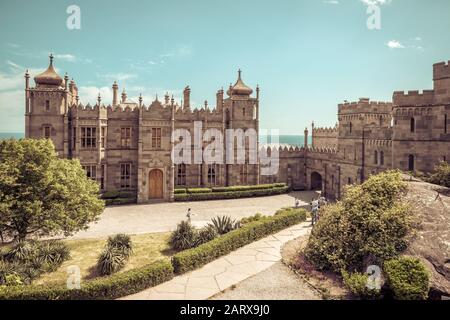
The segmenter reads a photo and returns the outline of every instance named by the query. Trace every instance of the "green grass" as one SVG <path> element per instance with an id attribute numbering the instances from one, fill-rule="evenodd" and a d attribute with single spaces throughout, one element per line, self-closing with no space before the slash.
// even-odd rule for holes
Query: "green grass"
<path id="1" fill-rule="evenodd" d="M 96 267 L 98 257 L 106 245 L 107 239 L 103 238 L 101 239 L 65 240 L 63 241 L 70 247 L 71 257 L 69 260 L 64 262 L 60 268 L 54 272 L 44 274 L 33 282 L 33 284 L 62 284 L 66 283 L 67 275 L 67 267 L 75 265 L 80 268 L 82 279 L 91 279 L 99 277 Z M 170 232 L 165 233 L 153 233 L 137 235 L 131 235 L 133 246 L 133 252 L 123 269 L 119 273 L 132 269 L 139 268 L 159 260 L 169 260 L 171 256 L 175 253 L 170 247 L 168 243 Z"/>

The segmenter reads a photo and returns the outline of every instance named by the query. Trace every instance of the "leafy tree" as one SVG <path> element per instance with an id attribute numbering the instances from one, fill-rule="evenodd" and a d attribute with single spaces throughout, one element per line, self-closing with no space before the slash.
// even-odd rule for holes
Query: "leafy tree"
<path id="1" fill-rule="evenodd" d="M 450 187 L 450 165 L 447 161 L 443 161 L 436 165 L 432 173 L 428 179 L 425 179 L 429 182 L 435 184 L 441 185 L 446 187 Z"/>
<path id="2" fill-rule="evenodd" d="M 62 233 L 67 236 L 81 230 L 87 229 L 89 223 L 97 220 L 104 208 L 104 202 L 98 198 L 99 190 L 98 184 L 87 177 L 78 160 L 59 159 L 51 141 L 42 139 L 27 139 L 15 140 L 11 139 L 0 142 L 0 230 L 3 234 L 16 239 L 22 240 L 29 236 L 47 236 Z"/>

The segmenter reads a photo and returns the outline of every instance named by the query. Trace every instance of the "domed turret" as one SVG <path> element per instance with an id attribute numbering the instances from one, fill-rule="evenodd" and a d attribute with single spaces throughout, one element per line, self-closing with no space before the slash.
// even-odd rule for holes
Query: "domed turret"
<path id="1" fill-rule="evenodd" d="M 238 74 L 238 78 L 234 86 L 230 87 L 230 88 L 227 92 L 227 93 L 229 96 L 236 95 L 241 95 L 248 96 L 252 94 L 253 92 L 253 90 L 244 83 L 241 78 L 241 71 L 239 68 Z"/>
<path id="2" fill-rule="evenodd" d="M 50 58 L 50 64 L 46 71 L 38 75 L 34 78 L 36 85 L 44 85 L 57 86 L 61 86 L 63 82 L 63 80 L 56 72 L 53 66 L 53 56 L 51 53 Z"/>

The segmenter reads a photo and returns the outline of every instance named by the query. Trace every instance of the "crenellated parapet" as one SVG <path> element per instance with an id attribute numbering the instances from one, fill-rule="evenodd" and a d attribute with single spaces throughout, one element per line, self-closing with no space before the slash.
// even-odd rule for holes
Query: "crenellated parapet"
<path id="1" fill-rule="evenodd" d="M 363 114 L 368 113 L 383 114 L 387 114 L 391 113 L 393 104 L 390 102 L 386 102 L 372 101 L 368 98 L 360 98 L 359 102 L 347 102 L 338 104 L 338 114 L 340 115 Z"/>
<path id="2" fill-rule="evenodd" d="M 411 91 L 406 92 L 402 91 L 395 91 L 393 95 L 393 101 L 394 107 L 417 106 L 432 105 L 434 101 L 434 90 L 424 90 L 420 92 L 417 90 Z"/>
<path id="3" fill-rule="evenodd" d="M 443 62 L 437 63 L 433 65 L 433 80 L 439 80 L 443 79 L 450 78 L 450 61 L 446 62 Z"/>
<path id="4" fill-rule="evenodd" d="M 307 147 L 307 152 L 310 153 L 315 154 L 313 153 L 320 154 L 328 154 L 333 155 L 337 154 L 337 148 L 331 147 L 309 147 L 308 149 Z"/>
<path id="5" fill-rule="evenodd" d="M 392 140 L 385 140 L 371 139 L 367 139 L 364 141 L 367 146 L 380 147 L 392 147 Z"/>
<path id="6" fill-rule="evenodd" d="M 272 152 L 278 152 L 280 158 L 288 157 L 303 157 L 305 154 L 306 149 L 303 147 L 294 146 L 290 145 L 278 144 L 263 144 L 260 148 L 261 153 L 262 152 L 268 152 L 269 154 Z"/>

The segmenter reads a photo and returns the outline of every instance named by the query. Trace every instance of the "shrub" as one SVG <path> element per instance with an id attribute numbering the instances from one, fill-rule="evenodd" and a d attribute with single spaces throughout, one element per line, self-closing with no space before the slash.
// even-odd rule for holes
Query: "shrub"
<path id="1" fill-rule="evenodd" d="M 344 270 L 342 270 L 342 275 L 344 284 L 352 294 L 358 297 L 365 298 L 378 298 L 380 295 L 380 290 L 370 288 L 367 286 L 369 278 L 368 274 L 356 272 L 351 274 Z"/>
<path id="2" fill-rule="evenodd" d="M 207 193 L 212 192 L 212 189 L 208 188 L 188 188 L 187 191 L 187 193 L 193 194 L 200 193 Z"/>
<path id="3" fill-rule="evenodd" d="M 70 251 L 68 247 L 63 242 L 59 241 L 52 240 L 38 243 L 37 248 L 37 260 L 36 264 L 40 263 L 43 269 L 47 272 L 55 271 L 62 263 L 70 258 Z"/>
<path id="4" fill-rule="evenodd" d="M 232 220 L 230 216 L 218 216 L 216 217 L 211 219 L 211 223 L 208 225 L 215 229 L 218 234 L 221 235 L 225 234 L 231 231 L 236 229 L 240 226 L 239 222 L 236 222 L 236 220 Z"/>
<path id="5" fill-rule="evenodd" d="M 115 199 L 119 197 L 119 191 L 114 190 L 112 191 L 108 191 L 103 193 L 102 195 L 102 199 Z"/>
<path id="6" fill-rule="evenodd" d="M 277 187 L 269 189 L 264 189 L 258 190 L 258 189 L 239 191 L 214 192 L 198 193 L 175 194 L 174 201 L 203 201 L 208 200 L 229 199 L 233 199 L 249 197 L 267 196 L 274 195 L 282 194 L 288 192 L 289 188 L 286 186 L 282 187 Z"/>
<path id="7" fill-rule="evenodd" d="M 425 267 L 419 259 L 410 257 L 399 257 L 394 259 L 386 261 L 384 264 L 384 271 L 389 288 L 391 289 L 396 299 L 403 300 L 420 300 L 427 299 L 429 290 L 429 274 Z"/>
<path id="8" fill-rule="evenodd" d="M 210 241 L 214 239 L 219 235 L 214 227 L 210 225 L 209 225 L 200 229 L 198 232 L 195 243 L 195 246 L 198 246 L 202 244 Z"/>
<path id="9" fill-rule="evenodd" d="M 399 171 L 391 171 L 372 176 L 361 185 L 354 185 L 347 188 L 342 201 L 335 204 L 326 206 L 321 212 L 321 217 L 312 232 L 304 252 L 306 258 L 310 261 L 319 269 L 329 269 L 336 272 L 343 270 L 361 271 L 368 263 L 380 265 L 387 259 L 393 258 L 406 249 L 411 231 L 414 223 L 411 213 L 407 205 L 402 202 L 401 197 L 407 185 L 402 181 Z"/>
<path id="10" fill-rule="evenodd" d="M 450 187 L 450 165 L 447 161 L 443 161 L 436 165 L 432 173 L 428 179 L 425 179 L 429 182 L 435 184 L 441 185 L 446 187 Z"/>
<path id="11" fill-rule="evenodd" d="M 260 213 L 256 213 L 255 215 L 249 217 L 245 217 L 240 220 L 240 224 L 243 225 L 251 222 L 258 221 L 267 217 L 264 216 Z"/>
<path id="12" fill-rule="evenodd" d="M 150 287 L 160 284 L 173 278 L 173 268 L 170 261 L 158 261 L 147 266 L 112 275 L 107 277 L 92 280 L 82 281 L 80 289 L 67 289 L 66 285 L 46 285 L 16 286 L 0 288 L 0 300 L 83 300 L 106 299 L 114 299 L 139 292 Z"/>
<path id="13" fill-rule="evenodd" d="M 214 192 L 222 192 L 239 191 L 260 190 L 268 189 L 281 188 L 286 187 L 286 184 L 282 183 L 277 183 L 273 184 L 263 184 L 259 185 L 239 186 L 218 187 L 213 187 L 212 190 Z"/>
<path id="14" fill-rule="evenodd" d="M 133 247 L 132 243 L 131 238 L 129 235 L 125 234 L 118 234 L 114 236 L 110 236 L 108 239 L 107 246 L 109 247 L 118 249 L 122 254 L 125 258 L 127 258 L 131 255 L 133 251 Z"/>
<path id="15" fill-rule="evenodd" d="M 186 188 L 176 188 L 178 189 L 174 189 L 174 194 L 185 194 L 187 192 Z"/>
<path id="16" fill-rule="evenodd" d="M 117 272 L 124 267 L 126 262 L 126 258 L 123 252 L 119 249 L 115 247 L 106 246 L 104 250 L 100 255 L 98 259 L 97 266 L 99 274 L 103 276 L 112 274 Z"/>
<path id="17" fill-rule="evenodd" d="M 8 261 L 13 262 L 15 261 L 20 262 L 24 262 L 31 259 L 36 253 L 36 247 L 34 242 L 32 241 L 16 241 L 12 246 L 4 255 L 5 259 Z"/>
<path id="18" fill-rule="evenodd" d="M 227 254 L 241 247 L 266 236 L 306 220 L 306 211 L 302 209 L 296 209 L 292 211 L 287 211 L 276 216 L 266 218 L 262 220 L 249 223 L 240 228 L 212 240 L 197 247 L 177 253 L 172 258 L 172 263 L 176 273 L 181 273 L 196 269 L 210 262 L 219 257 Z"/>
<path id="19" fill-rule="evenodd" d="M 183 221 L 178 224 L 177 228 L 171 235 L 170 240 L 170 244 L 173 249 L 178 250 L 183 250 L 191 248 L 195 246 L 196 236 L 196 232 L 194 227 L 187 221 Z"/>

